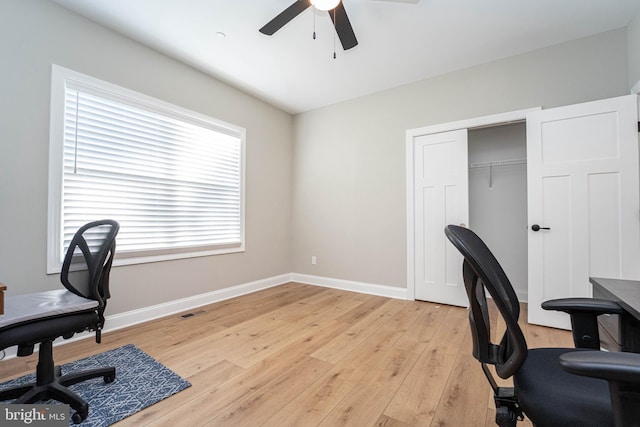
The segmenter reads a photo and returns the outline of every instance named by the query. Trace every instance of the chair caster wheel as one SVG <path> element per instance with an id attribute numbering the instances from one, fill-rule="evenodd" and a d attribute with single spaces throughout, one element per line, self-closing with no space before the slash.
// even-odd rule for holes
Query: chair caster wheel
<path id="1" fill-rule="evenodd" d="M 108 383 L 112 383 L 115 379 L 115 375 L 108 375 L 104 376 L 104 382 L 108 384 Z"/>
<path id="2" fill-rule="evenodd" d="M 72 422 L 75 424 L 80 424 L 86 417 L 87 416 L 83 417 L 77 412 L 75 412 L 71 417 Z"/>

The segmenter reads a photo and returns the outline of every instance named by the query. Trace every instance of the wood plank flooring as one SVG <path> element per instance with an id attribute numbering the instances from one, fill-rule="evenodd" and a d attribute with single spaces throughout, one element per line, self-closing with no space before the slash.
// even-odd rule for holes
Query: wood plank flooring
<path id="1" fill-rule="evenodd" d="M 55 361 L 60 364 L 128 344 L 134 344 L 191 382 L 191 387 L 120 422 L 115 426 L 297 426 L 380 426 L 395 427 L 418 426 L 494 426 L 495 411 L 491 392 L 478 363 L 471 355 L 471 343 L 466 309 L 424 302 L 398 300 L 294 283 L 284 285 L 197 309 L 202 313 L 186 318 L 176 315 L 106 334 L 100 346 L 90 339 L 55 347 Z M 530 325 L 521 321 L 529 346 L 572 346 L 570 332 Z M 0 381 L 34 371 L 37 359 L 31 356 L 0 362 Z"/>

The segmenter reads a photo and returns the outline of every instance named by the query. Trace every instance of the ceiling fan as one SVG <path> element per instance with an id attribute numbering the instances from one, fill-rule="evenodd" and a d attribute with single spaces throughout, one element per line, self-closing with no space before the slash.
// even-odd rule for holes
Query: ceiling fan
<path id="1" fill-rule="evenodd" d="M 281 28 L 312 5 L 318 9 L 328 11 L 344 50 L 348 50 L 356 46 L 358 42 L 346 12 L 343 4 L 341 0 L 326 1 L 316 0 L 297 0 L 291 5 L 261 28 L 259 31 L 266 35 L 272 35 Z"/>

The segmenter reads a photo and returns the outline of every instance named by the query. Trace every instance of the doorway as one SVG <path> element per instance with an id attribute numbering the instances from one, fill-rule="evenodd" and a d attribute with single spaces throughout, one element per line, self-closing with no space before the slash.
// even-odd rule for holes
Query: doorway
<path id="1" fill-rule="evenodd" d="M 469 190 L 468 134 L 483 136 L 492 132 L 486 129 L 505 126 L 512 132 L 520 132 L 528 113 L 539 111 L 539 107 L 420 128 L 407 131 L 406 147 L 407 151 L 407 285 L 409 298 L 439 302 L 453 305 L 464 306 L 468 304 L 461 277 L 461 257 L 452 249 L 443 232 L 444 226 L 451 223 L 469 225 L 469 210 L 467 194 Z M 424 165 L 432 163 L 429 157 L 432 153 L 425 151 L 428 145 L 435 147 L 431 151 L 435 153 L 444 151 L 450 153 L 447 169 L 452 170 L 451 176 L 437 177 L 436 183 L 426 182 L 421 178 L 430 175 L 423 172 Z M 424 207 L 429 205 L 423 198 L 439 192 L 439 198 L 448 200 L 443 209 L 437 209 L 432 217 L 424 216 Z M 523 157 L 520 152 L 516 153 L 506 152 L 505 157 Z M 445 259 L 444 261 L 432 259 L 431 255 Z M 497 168 L 490 168 L 491 174 L 495 173 Z M 526 290 L 526 282 L 521 286 Z M 505 171 L 498 171 L 499 176 Z M 477 168 L 480 174 L 482 168 Z M 515 124 L 520 126 L 509 127 Z M 440 135 L 442 140 L 435 136 Z"/>

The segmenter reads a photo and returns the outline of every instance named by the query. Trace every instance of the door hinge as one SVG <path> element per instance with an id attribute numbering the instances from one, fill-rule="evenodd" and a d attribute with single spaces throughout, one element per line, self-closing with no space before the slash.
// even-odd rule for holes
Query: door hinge
<path id="1" fill-rule="evenodd" d="M 638 131 L 640 134 L 640 120 L 638 123 Z"/>

